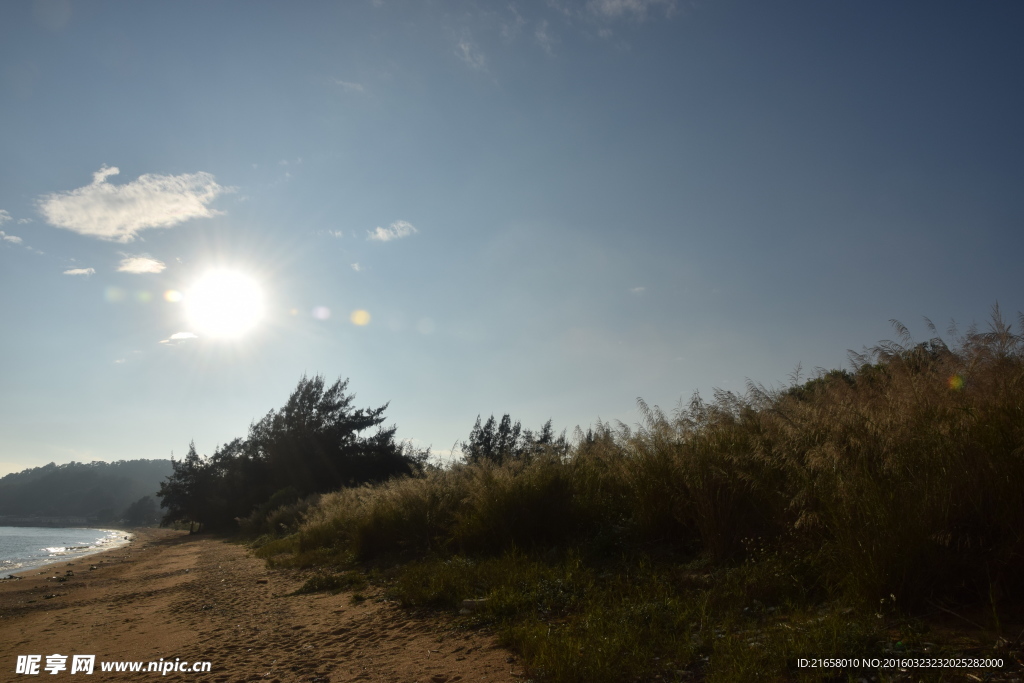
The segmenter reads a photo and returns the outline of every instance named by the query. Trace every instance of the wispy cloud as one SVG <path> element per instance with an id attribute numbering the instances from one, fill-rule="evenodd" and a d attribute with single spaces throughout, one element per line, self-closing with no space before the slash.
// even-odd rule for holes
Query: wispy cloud
<path id="1" fill-rule="evenodd" d="M 462 61 L 475 70 L 482 71 L 486 71 L 486 58 L 475 45 L 465 40 L 460 40 L 457 45 L 456 54 Z"/>
<path id="2" fill-rule="evenodd" d="M 0 210 L 0 225 L 13 219 L 10 214 L 5 210 Z"/>
<path id="3" fill-rule="evenodd" d="M 368 231 L 368 239 L 385 242 L 406 237 L 419 231 L 410 223 L 406 221 L 400 220 L 393 223 L 387 228 L 378 227 L 372 232 Z"/>
<path id="4" fill-rule="evenodd" d="M 63 271 L 64 275 L 78 276 L 79 275 L 90 276 L 96 273 L 95 269 L 90 267 L 91 268 L 80 268 L 70 269 Z"/>
<path id="5" fill-rule="evenodd" d="M 639 295 L 643 293 L 646 289 L 647 288 L 642 286 L 638 286 L 629 289 L 630 292 L 636 295 Z"/>
<path id="6" fill-rule="evenodd" d="M 124 272 L 136 274 L 159 273 L 166 269 L 166 264 L 147 255 L 135 256 L 127 256 L 127 257 L 121 260 L 117 270 L 120 272 Z"/>
<path id="7" fill-rule="evenodd" d="M 515 6 L 509 3 L 507 10 L 512 14 L 512 21 L 502 21 L 500 31 L 503 38 L 508 41 L 514 39 L 520 32 L 526 22 L 524 18 Z"/>
<path id="8" fill-rule="evenodd" d="M 664 8 L 666 16 L 671 16 L 675 10 L 675 0 L 589 0 L 587 7 L 592 14 L 604 19 L 616 19 L 627 16 L 637 19 L 644 19 L 651 8 L 659 6 Z"/>
<path id="9" fill-rule="evenodd" d="M 537 42 L 546 53 L 551 54 L 553 53 L 552 47 L 555 41 L 549 31 L 548 22 L 544 20 L 537 25 L 537 27 L 534 32 L 534 36 Z"/>
<path id="10" fill-rule="evenodd" d="M 355 263 L 350 264 L 352 269 L 357 272 L 361 272 L 364 268 L 357 262 Z"/>
<path id="11" fill-rule="evenodd" d="M 362 93 L 366 90 L 362 84 L 355 82 L 346 81 L 338 79 L 333 79 L 334 84 L 341 87 L 344 92 Z"/>
<path id="12" fill-rule="evenodd" d="M 93 182 L 89 185 L 73 190 L 44 195 L 37 200 L 39 210 L 51 225 L 106 240 L 122 242 L 131 242 L 139 231 L 149 228 L 169 227 L 194 218 L 206 218 L 223 213 L 207 207 L 216 197 L 233 189 L 219 185 L 211 174 L 203 172 L 178 175 L 145 174 L 125 185 L 113 185 L 106 179 L 119 173 L 118 167 L 103 167 L 93 174 Z"/>

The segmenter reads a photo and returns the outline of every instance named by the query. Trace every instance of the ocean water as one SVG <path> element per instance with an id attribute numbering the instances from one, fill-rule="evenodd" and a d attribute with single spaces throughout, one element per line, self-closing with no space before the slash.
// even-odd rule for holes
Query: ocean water
<path id="1" fill-rule="evenodd" d="M 18 527 L 0 527 L 0 577 L 56 562 L 70 561 L 82 556 L 110 549 L 127 543 L 126 532 L 107 529 Z"/>

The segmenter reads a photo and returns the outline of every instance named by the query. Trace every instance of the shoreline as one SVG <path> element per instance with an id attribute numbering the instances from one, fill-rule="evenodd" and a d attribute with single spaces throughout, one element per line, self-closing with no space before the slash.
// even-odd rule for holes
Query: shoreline
<path id="1" fill-rule="evenodd" d="M 139 529 L 130 543 L 41 571 L 37 568 L 18 580 L 0 581 L 0 669 L 15 671 L 18 656 L 62 654 L 71 655 L 95 655 L 96 666 L 91 680 L 125 682 L 125 672 L 101 671 L 101 662 L 210 662 L 210 673 L 187 673 L 196 680 L 328 681 L 335 683 L 376 680 L 430 683 L 516 680 L 523 672 L 510 652 L 500 647 L 492 634 L 458 629 L 447 616 L 417 615 L 402 609 L 378 591 L 294 594 L 310 575 L 292 570 L 270 570 L 234 540 L 165 529 Z"/>
<path id="2" fill-rule="evenodd" d="M 111 537 L 111 542 L 100 546 L 71 546 L 65 548 L 64 554 L 55 554 L 44 558 L 40 558 L 38 563 L 3 572 L 5 576 L 0 577 L 0 582 L 27 578 L 30 572 L 45 573 L 47 568 L 56 565 L 117 550 L 130 546 L 136 537 L 137 531 L 96 527 L 73 527 L 108 533 L 116 533 L 117 537 Z M 77 549 L 86 551 L 79 553 L 69 552 Z M 18 528 L 51 528 L 49 527 L 14 527 Z"/>

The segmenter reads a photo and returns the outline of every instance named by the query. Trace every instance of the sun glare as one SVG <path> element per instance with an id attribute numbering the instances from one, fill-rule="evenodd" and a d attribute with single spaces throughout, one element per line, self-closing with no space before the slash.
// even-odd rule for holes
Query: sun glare
<path id="1" fill-rule="evenodd" d="M 263 299 L 261 290 L 254 280 L 237 272 L 225 270 L 217 270 L 206 273 L 183 296 L 189 321 L 198 333 L 204 336 L 224 338 L 237 338 L 251 330 L 259 321 L 263 314 Z"/>

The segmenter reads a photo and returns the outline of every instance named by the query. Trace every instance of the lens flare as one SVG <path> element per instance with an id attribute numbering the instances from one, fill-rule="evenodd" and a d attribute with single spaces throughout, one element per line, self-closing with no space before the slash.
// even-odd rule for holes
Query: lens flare
<path id="1" fill-rule="evenodd" d="M 365 326 L 369 324 L 371 317 L 367 311 L 360 309 L 352 312 L 350 316 L 350 321 L 357 326 Z"/>
<path id="2" fill-rule="evenodd" d="M 178 303 L 182 301 L 183 297 L 182 293 L 176 290 L 166 290 L 163 296 L 164 300 L 170 303 Z"/>
<path id="3" fill-rule="evenodd" d="M 957 374 L 950 377 L 948 382 L 950 389 L 955 390 L 960 390 L 964 387 L 964 382 L 963 377 Z"/>

